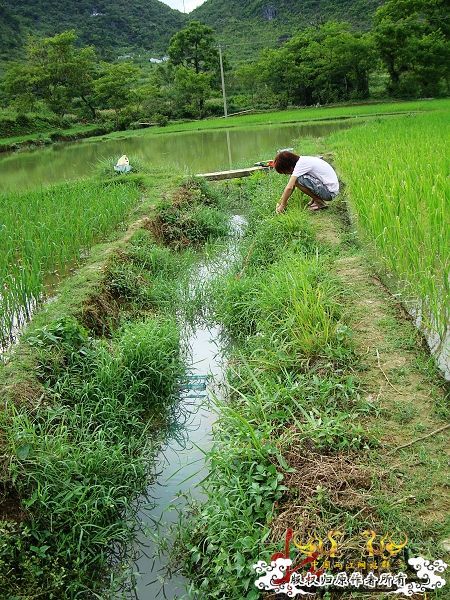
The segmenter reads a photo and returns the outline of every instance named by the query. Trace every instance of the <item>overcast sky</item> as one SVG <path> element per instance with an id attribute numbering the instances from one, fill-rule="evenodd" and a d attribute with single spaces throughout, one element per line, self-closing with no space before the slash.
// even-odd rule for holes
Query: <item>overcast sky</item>
<path id="1" fill-rule="evenodd" d="M 206 0 L 186 0 L 184 1 L 186 12 L 190 12 L 191 11 L 198 6 L 202 4 Z M 183 0 L 160 0 L 167 4 L 173 8 L 183 11 L 184 7 L 183 6 Z"/>

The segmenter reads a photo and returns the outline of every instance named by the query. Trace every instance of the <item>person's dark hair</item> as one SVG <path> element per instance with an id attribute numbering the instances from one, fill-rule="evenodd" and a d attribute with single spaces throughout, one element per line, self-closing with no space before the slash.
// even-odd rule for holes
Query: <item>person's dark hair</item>
<path id="1" fill-rule="evenodd" d="M 289 151 L 282 151 L 275 157 L 274 162 L 274 167 L 277 172 L 281 174 L 285 174 L 292 175 L 295 166 L 300 157 L 297 155 Z"/>

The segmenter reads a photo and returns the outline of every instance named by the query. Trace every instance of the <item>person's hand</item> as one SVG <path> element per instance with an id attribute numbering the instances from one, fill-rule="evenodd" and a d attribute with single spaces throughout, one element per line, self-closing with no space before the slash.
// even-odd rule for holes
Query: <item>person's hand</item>
<path id="1" fill-rule="evenodd" d="M 286 209 L 286 204 L 282 202 L 281 202 L 277 204 L 276 209 L 276 213 L 279 214 L 283 213 Z"/>

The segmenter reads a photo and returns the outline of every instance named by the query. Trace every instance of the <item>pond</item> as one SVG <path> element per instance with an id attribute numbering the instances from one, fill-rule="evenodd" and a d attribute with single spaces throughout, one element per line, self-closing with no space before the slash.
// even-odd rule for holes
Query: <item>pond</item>
<path id="1" fill-rule="evenodd" d="M 123 154 L 127 154 L 132 164 L 133 157 L 138 157 L 147 164 L 155 167 L 168 166 L 178 171 L 203 172 L 223 170 L 241 166 L 249 166 L 258 161 L 273 158 L 277 149 L 291 147 L 297 139 L 326 136 L 334 131 L 351 127 L 355 124 L 351 121 L 314 124 L 298 124 L 257 126 L 245 129 L 232 129 L 160 134 L 149 133 L 142 135 L 120 138 L 56 144 L 47 148 L 6 154 L 1 156 L 0 161 L 1 176 L 0 183 L 2 192 L 42 186 L 83 177 L 92 173 L 99 159 L 113 157 L 118 158 Z"/>

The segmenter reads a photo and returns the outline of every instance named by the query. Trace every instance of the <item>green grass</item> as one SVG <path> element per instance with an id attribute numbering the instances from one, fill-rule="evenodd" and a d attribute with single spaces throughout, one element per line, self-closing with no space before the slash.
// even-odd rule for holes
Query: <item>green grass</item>
<path id="1" fill-rule="evenodd" d="M 376 103 L 371 104 L 345 105 L 333 107 L 291 109 L 284 111 L 270 111 L 246 115 L 232 116 L 226 119 L 220 118 L 214 118 L 201 121 L 194 121 L 183 123 L 174 123 L 164 127 L 160 127 L 122 132 L 114 132 L 105 136 L 105 139 L 121 137 L 140 136 L 149 136 L 167 133 L 235 127 L 245 127 L 261 125 L 304 122 L 317 120 L 347 118 L 358 116 L 372 116 L 385 113 L 395 113 L 405 111 L 431 111 L 445 109 L 449 104 L 448 100 L 421 100 L 417 101 Z"/>
<path id="2" fill-rule="evenodd" d="M 363 104 L 347 104 L 339 106 L 312 108 L 290 109 L 283 111 L 268 111 L 252 114 L 232 116 L 227 119 L 219 118 L 212 118 L 201 121 L 174 122 L 164 127 L 154 127 L 147 129 L 120 131 L 105 133 L 109 127 L 95 124 L 79 125 L 67 128 L 54 129 L 50 131 L 47 127 L 42 132 L 0 138 L 0 146 L 10 147 L 32 144 L 49 144 L 54 141 L 84 139 L 93 136 L 100 136 L 104 139 L 154 135 L 177 132 L 216 129 L 227 127 L 245 127 L 280 123 L 291 123 L 349 118 L 355 116 L 368 117 L 385 113 L 396 113 L 404 111 L 419 111 L 440 110 L 449 105 L 447 100 L 438 100 L 428 101 L 418 100 L 402 102 L 378 102 Z"/>
<path id="3" fill-rule="evenodd" d="M 199 595 L 208 589 L 208 598 L 235 598 L 251 600 L 259 597 L 251 567 L 260 553 L 269 554 L 275 547 L 270 538 L 271 524 L 276 515 L 276 505 L 288 490 L 283 481 L 289 468 L 283 455 L 294 443 L 326 452 L 351 451 L 370 446 L 372 441 L 365 427 L 357 423 L 356 416 L 372 409 L 359 398 L 358 384 L 352 374 L 356 361 L 351 337 L 340 304 L 345 292 L 329 271 L 330 258 L 326 249 L 323 258 L 317 255 L 319 247 L 301 211 L 297 208 L 280 217 L 273 217 L 273 208 L 283 182 L 277 175 L 256 176 L 245 183 L 250 204 L 249 227 L 241 249 L 241 260 L 234 272 L 211 284 L 211 320 L 221 323 L 229 343 L 230 369 L 228 375 L 229 394 L 225 402 L 218 402 L 219 418 L 214 430 L 214 445 L 208 456 L 210 474 L 203 486 L 207 501 L 194 506 L 189 518 L 182 519 L 178 531 L 177 556 L 191 580 L 191 593 Z"/>
<path id="4" fill-rule="evenodd" d="M 13 599 L 39 597 L 47 598 L 116 597 L 133 585 L 139 505 L 154 474 L 154 457 L 177 416 L 180 384 L 184 377 L 185 369 L 178 319 L 189 280 L 189 270 L 197 256 L 190 250 L 181 252 L 159 245 L 149 229 L 147 220 L 130 236 L 95 249 L 77 274 L 59 283 L 59 293 L 52 302 L 39 307 L 17 345 L 10 349 L 0 368 L 2 447 L 2 468 L 0 474 L 0 499 L 5 520 L 0 519 L 0 596 Z M 188 189 L 199 205 L 217 202 L 217 196 L 208 194 L 208 186 L 189 181 L 178 190 L 184 198 Z M 106 189 L 132 192 L 135 186 L 121 183 L 117 187 L 107 184 Z M 91 320 L 86 317 L 87 311 L 93 311 Z M 175 199 L 178 191 L 170 189 Z M 109 326 L 99 326 L 96 320 Z"/>
<path id="5" fill-rule="evenodd" d="M 94 340 L 73 318 L 66 318 L 35 332 L 28 339 L 29 345 L 36 350 L 38 375 L 47 401 L 33 412 L 8 404 L 2 415 L 2 425 L 6 438 L 5 450 L 11 457 L 9 468 L 9 485 L 14 487 L 28 518 L 22 523 L 5 530 L 0 555 L 1 572 L 0 589 L 6 598 L 20 597 L 30 592 L 46 597 L 75 598 L 81 593 L 97 593 L 109 586 L 108 573 L 120 557 L 124 561 L 135 534 L 136 497 L 143 491 L 150 476 L 158 431 L 167 408 L 176 398 L 178 378 L 183 371 L 180 355 L 178 329 L 172 318 L 152 318 L 125 325 L 117 332 L 111 342 Z"/>
<path id="6" fill-rule="evenodd" d="M 13 150 L 17 149 L 23 146 L 38 146 L 44 144 L 51 144 L 56 141 L 72 141 L 96 135 L 103 135 L 109 130 L 108 127 L 103 127 L 99 125 L 91 124 L 93 125 L 76 125 L 68 128 L 62 127 L 58 129 L 44 129 L 38 132 L 34 132 L 25 134 L 11 136 L 0 138 L 0 149 Z"/>
<path id="7" fill-rule="evenodd" d="M 86 180 L 75 183 L 57 185 L 50 188 L 23 193 L 7 193 L 0 196 L 0 243 L 2 250 L 0 258 L 0 279 L 2 286 L 0 309 L 0 339 L 4 341 L 12 334 L 17 320 L 24 321 L 28 316 L 28 308 L 41 299 L 48 276 L 56 277 L 67 272 L 68 267 L 78 262 L 94 243 L 100 241 L 127 218 L 132 209 L 136 207 L 141 197 L 140 180 L 130 178 L 123 182 L 98 182 Z"/>
<path id="8" fill-rule="evenodd" d="M 450 287 L 448 277 L 450 265 L 450 220 L 448 206 L 449 191 L 448 166 L 448 140 L 450 131 L 448 111 L 430 113 L 370 123 L 332 136 L 331 143 L 336 151 L 336 162 L 341 178 L 346 182 L 349 205 L 361 236 L 368 246 L 378 267 L 388 277 L 388 282 L 395 291 L 401 292 L 404 299 L 421 311 L 425 326 L 437 331 L 443 339 L 448 326 L 450 299 Z"/>
<path id="9" fill-rule="evenodd" d="M 214 445 L 207 455 L 209 474 L 202 486 L 206 500 L 193 503 L 191 513 L 180 518 L 173 555 L 190 581 L 191 597 L 255 600 L 261 596 L 254 586 L 256 577 L 251 565 L 281 549 L 286 526 L 293 527 L 306 538 L 338 528 L 353 536 L 369 528 L 387 532 L 407 531 L 414 551 L 437 557 L 436 541 L 445 535 L 445 525 L 436 518 L 424 526 L 420 511 L 427 511 L 442 480 L 443 459 L 436 459 L 435 473 L 427 473 L 425 491 L 421 473 L 403 485 L 389 472 L 392 460 L 386 453 L 384 433 L 399 436 L 398 421 L 408 429 L 407 439 L 434 427 L 428 423 L 417 433 L 416 413 L 403 395 L 393 401 L 395 409 L 388 412 L 383 396 L 390 388 L 377 368 L 375 382 L 365 380 L 366 370 L 375 375 L 367 363 L 367 340 L 361 349 L 360 287 L 351 288 L 353 273 L 343 280 L 339 270 L 342 260 L 353 259 L 359 248 L 344 241 L 336 246 L 318 240 L 315 231 L 325 214 L 307 216 L 294 196 L 286 214 L 275 218 L 272 212 L 284 186 L 284 180 L 274 173 L 245 179 L 241 191 L 249 203 L 249 227 L 240 248 L 240 260 L 233 272 L 213 283 L 203 296 L 211 298 L 209 318 L 222 326 L 228 351 L 227 395 L 217 403 L 218 419 L 214 427 Z M 409 368 L 389 370 L 389 377 L 399 376 L 396 386 L 403 386 L 403 379 L 414 368 L 412 358 L 404 359 Z M 395 318 L 399 336 L 412 335 L 412 326 Z M 399 343 L 386 337 L 385 343 L 395 353 Z M 417 498 L 412 507 L 404 505 L 404 496 Z M 432 446 L 424 455 L 424 469 L 434 450 Z M 375 303 L 374 290 L 367 290 L 368 299 Z M 440 392 L 427 381 L 437 399 Z M 372 342 L 384 354 L 379 339 Z M 408 460 L 418 460 L 413 448 Z M 420 379 L 411 380 L 415 391 Z M 416 346 L 403 352 L 417 353 Z M 328 463 L 332 469 L 322 474 Z"/>

